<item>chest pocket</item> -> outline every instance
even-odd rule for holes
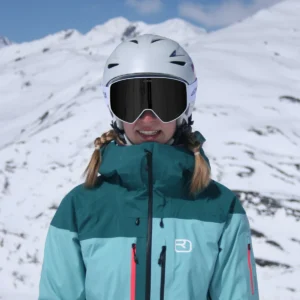
[[[169,219],[165,227],[170,226],[166,237],[165,272],[165,291],[168,296],[164,299],[186,299],[195,300],[202,299],[208,290],[215,264],[219,251],[218,243],[220,229],[219,231],[220,224],[195,220]]]

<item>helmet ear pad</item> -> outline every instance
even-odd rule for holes
[[[123,122],[118,119],[116,119],[116,122],[117,126],[120,130],[124,130]]]
[[[192,114],[193,109],[194,107],[194,103],[196,102],[192,101],[194,102],[191,102],[186,110],[182,116],[176,120],[177,127],[180,127],[184,122],[187,123],[189,122],[189,118]]]

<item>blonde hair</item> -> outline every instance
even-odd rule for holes
[[[203,156],[199,153],[202,146],[199,141],[195,138],[195,134],[192,132],[190,133],[185,133],[184,139],[186,147],[195,154],[195,162],[193,175],[191,180],[190,189],[190,193],[194,194],[202,190],[207,187],[211,180],[210,176],[211,176],[210,168]],[[85,187],[90,188],[94,187],[96,183],[98,175],[98,171],[101,164],[101,154],[99,149],[114,140],[120,144],[124,144],[120,139],[117,134],[113,129],[101,135],[103,136],[96,138],[94,142],[95,148],[94,152],[88,165],[83,174],[86,178],[85,183]]]

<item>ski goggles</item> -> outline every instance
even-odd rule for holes
[[[182,81],[173,78],[151,77],[136,77],[113,82],[111,85],[103,87],[104,96],[105,96],[107,104],[110,108],[111,112],[120,120],[127,123],[134,123],[145,111],[149,110],[153,112],[162,122],[167,123],[178,119],[186,110],[191,102],[195,101],[197,86],[197,79],[190,85]]]

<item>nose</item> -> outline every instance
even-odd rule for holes
[[[158,118],[156,116],[153,112],[149,110],[148,110],[144,112],[140,117],[141,120],[146,121],[150,121]]]

